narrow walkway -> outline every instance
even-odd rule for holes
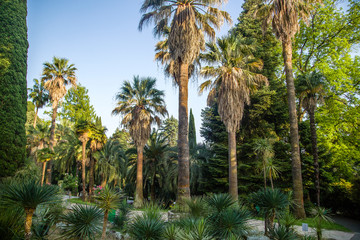
[[[336,216],[332,218],[334,219],[334,221],[339,224],[344,226],[345,227],[349,229],[353,232],[356,234],[349,240],[360,240],[360,221],[358,220],[352,219],[345,217],[340,216]]]

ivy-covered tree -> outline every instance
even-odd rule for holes
[[[28,47],[26,18],[27,14],[27,0],[0,0],[0,137],[0,178],[13,175],[18,168],[24,163],[26,143],[25,129],[27,101],[27,85],[26,81],[27,67],[27,51]]]

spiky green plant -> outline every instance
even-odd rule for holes
[[[287,195],[282,192],[278,189],[264,189],[250,195],[250,202],[254,204],[260,208],[260,214],[265,217],[265,234],[268,235],[268,231],[274,228],[274,222],[275,218],[279,218],[285,211],[288,207],[290,203]]]
[[[160,212],[154,208],[150,208],[145,211],[142,215],[136,216],[132,222],[128,225],[127,231],[129,234],[133,239],[150,240],[161,240],[165,229],[164,221],[161,218]]]
[[[0,188],[1,189],[0,196],[0,205],[3,207],[7,207],[11,208],[16,206],[24,209],[26,217],[25,220],[25,239],[31,239],[31,230],[33,215],[36,209],[40,204],[56,202],[59,198],[58,197],[58,188],[54,186],[50,186],[48,185],[42,186],[37,182],[33,180],[28,181],[14,181],[7,184],[3,184]]]
[[[187,227],[178,232],[177,239],[182,240],[210,240],[215,239],[211,234],[208,227],[207,223],[204,218],[198,219],[193,219],[189,218],[182,221],[189,221],[182,226],[187,226]]]
[[[62,227],[62,232],[61,234],[64,239],[82,239],[80,240],[87,239],[95,239],[96,235],[101,232],[100,223],[101,225],[101,220],[103,216],[102,210],[95,206],[82,205],[78,204],[73,207],[71,211],[61,217],[62,222],[66,225]]]
[[[175,224],[171,223],[166,226],[163,234],[163,238],[167,240],[177,240],[177,236],[179,231],[179,229]]]
[[[212,211],[219,213],[224,210],[228,209],[235,206],[237,202],[228,194],[215,194],[206,199],[206,201]]]
[[[115,209],[119,207],[121,203],[121,199],[122,195],[114,190],[107,186],[101,191],[101,193],[97,196],[95,197],[97,204],[99,208],[103,209],[104,213],[104,216],[102,234],[101,239],[104,240],[106,236],[106,231],[108,219],[108,215],[110,210]]]
[[[203,217],[205,216],[207,212],[207,208],[206,203],[202,197],[193,197],[193,198],[185,200],[185,204],[186,204],[189,210],[190,215],[193,217],[198,218]]]
[[[331,216],[331,210],[324,208],[320,207],[316,207],[312,209],[311,210],[311,216],[312,214],[314,218],[314,222],[316,230],[317,235],[317,239],[320,240],[322,239],[322,232],[323,224],[326,223],[332,223],[333,221],[330,216]]]
[[[276,227],[272,229],[271,229],[269,233],[270,233],[271,239],[276,240],[294,240],[298,239],[298,237],[294,231],[295,230],[289,229],[288,230],[285,226],[279,225],[281,226]]]

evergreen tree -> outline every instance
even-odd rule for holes
[[[196,153],[196,148],[197,144],[196,139],[196,135],[195,122],[194,117],[192,111],[192,109],[190,109],[189,126],[189,150],[190,156],[194,156]]]
[[[18,168],[24,163],[26,143],[25,129],[27,101],[27,86],[26,82],[27,66],[27,47],[28,49],[26,20],[27,12],[27,0],[0,0],[0,104],[0,178],[13,175]]]

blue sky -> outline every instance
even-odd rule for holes
[[[178,89],[173,86],[171,79],[165,79],[161,65],[154,61],[154,47],[158,39],[153,38],[152,25],[139,32],[137,27],[141,16],[139,10],[143,0],[138,0],[29,0],[28,5],[28,37],[29,41],[28,64],[28,87],[32,87],[34,78],[40,78],[44,62],[52,60],[53,56],[64,57],[70,60],[78,69],[77,73],[78,81],[89,90],[90,100],[96,111],[97,115],[102,117],[103,124],[108,128],[108,137],[112,134],[119,125],[120,116],[111,116],[111,112],[115,106],[114,97],[124,80],[131,80],[135,74],[141,77],[149,76],[157,78],[157,88],[165,91],[165,99],[169,113],[178,119]],[[206,108],[206,95],[198,97],[197,86],[203,80],[199,78],[198,82],[190,82],[189,87],[189,108],[193,109],[195,119],[198,141],[200,140],[199,130],[201,125],[201,109]],[[229,12],[235,24],[241,10],[242,0],[229,0],[229,2],[220,8]],[[225,23],[218,35],[226,34],[231,26]]]

